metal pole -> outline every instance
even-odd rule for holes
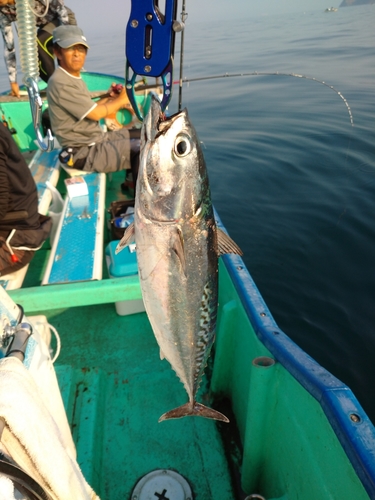
[[[182,91],[183,81],[182,83],[183,75],[183,66],[184,44],[184,26],[181,33],[181,40],[180,61],[180,69],[179,90],[179,99],[178,110],[181,111],[182,107]],[[183,26],[187,17],[187,13],[185,11],[185,0],[183,0],[182,6],[181,19]]]

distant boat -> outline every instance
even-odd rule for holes
[[[331,7],[326,9],[325,8],[325,12],[337,12],[338,10],[338,8]]]

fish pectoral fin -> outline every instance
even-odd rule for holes
[[[127,228],[125,231],[124,235],[118,244],[115,250],[115,254],[117,254],[127,246],[135,241],[135,237],[134,222],[132,222]]]
[[[173,235],[171,243],[172,249],[175,253],[179,260],[181,265],[182,271],[186,278],[186,263],[184,247],[184,243],[183,236],[181,231],[178,227],[177,230]]]
[[[219,228],[217,230],[217,239],[218,243],[217,254],[219,256],[225,254],[231,254],[229,253],[236,254],[242,256],[243,254],[242,250],[241,250],[235,242],[223,231]]]

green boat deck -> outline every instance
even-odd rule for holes
[[[96,307],[78,308],[73,316],[70,311],[59,313],[51,319],[61,335],[64,348],[58,361],[57,374],[78,454],[78,461],[87,480],[103,499],[129,498],[132,488],[141,476],[155,469],[174,469],[188,479],[193,490],[203,499],[226,499],[235,497],[231,485],[231,480],[221,438],[215,423],[204,419],[194,418],[158,423],[158,418],[166,411],[186,402],[185,390],[166,361],[160,361],[159,350],[145,314],[137,314],[125,319],[113,314],[114,305],[101,305],[99,315]],[[78,330],[80,334],[69,335]],[[85,318],[82,322],[76,318]]]

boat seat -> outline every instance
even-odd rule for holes
[[[49,152],[44,152],[38,149],[31,161],[29,167],[36,184],[38,192],[38,210],[40,214],[47,215],[50,205],[53,200],[53,193],[51,187],[56,187],[60,173],[59,149],[55,149]],[[28,264],[17,271],[1,277],[0,282],[0,286],[7,290],[14,290],[20,288],[22,285],[28,269]]]
[[[42,285],[69,283],[93,280],[100,280],[102,276],[103,246],[105,210],[105,188],[106,178],[104,173],[90,173],[84,177],[88,187],[88,194],[71,198],[67,195],[64,204],[44,276],[42,281]]]

